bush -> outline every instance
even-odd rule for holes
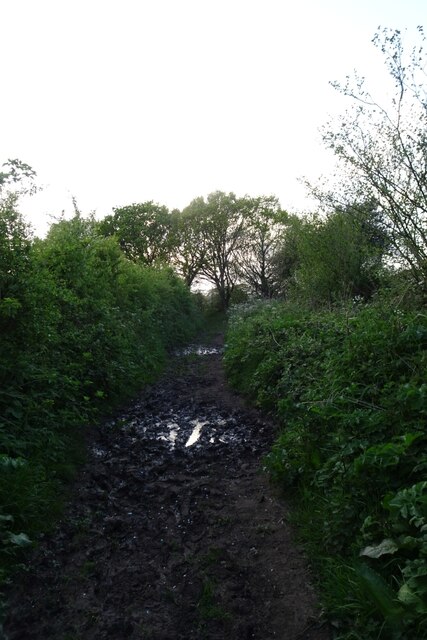
[[[170,348],[189,339],[198,325],[198,314],[190,292],[168,269],[154,269],[127,261],[113,238],[100,237],[93,219],[86,220],[77,215],[71,221],[62,221],[52,227],[46,240],[32,241],[20,216],[13,210],[2,209],[1,213],[8,224],[8,246],[12,270],[0,264],[0,511],[0,579],[6,576],[18,557],[16,552],[27,545],[53,521],[60,507],[58,500],[62,481],[68,479],[83,455],[81,440],[84,425],[102,415],[159,374]]]
[[[322,568],[334,566],[339,580],[347,576],[347,602],[332,598],[331,610],[343,619],[351,612],[351,624],[364,629],[368,619],[374,620],[371,637],[416,639],[427,637],[426,615],[427,571],[426,559],[427,485],[424,481],[427,467],[426,441],[427,383],[427,316],[419,311],[399,311],[384,303],[356,305],[331,311],[308,312],[295,306],[271,304],[237,312],[230,322],[225,362],[229,378],[237,389],[253,397],[259,406],[275,411],[282,423],[282,430],[265,462],[274,478],[288,487],[295,487],[304,500],[299,512],[299,521],[319,560],[319,548]],[[336,553],[342,561],[331,563]]]

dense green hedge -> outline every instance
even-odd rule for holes
[[[0,212],[0,235],[2,246],[0,265],[0,579],[6,577],[17,556],[16,551],[25,546],[52,521],[58,509],[58,491],[63,480],[69,477],[82,454],[80,443],[83,427],[155,377],[163,366],[169,348],[190,338],[199,322],[197,311],[187,287],[168,269],[153,269],[127,261],[114,239],[99,237],[96,223],[76,215],[73,219],[53,225],[47,239],[33,241],[19,215],[5,206]]]
[[[403,312],[381,303],[339,310],[310,312],[294,306],[275,303],[239,309],[232,317],[226,343],[225,363],[229,378],[236,388],[256,399],[257,404],[274,411],[280,418],[282,429],[265,463],[272,475],[298,495],[297,518],[322,576],[320,588],[340,638],[403,638],[413,640],[427,637],[427,458],[426,441],[427,387],[427,315],[417,311]]]

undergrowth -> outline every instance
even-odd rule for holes
[[[229,379],[237,389],[253,398],[259,406],[275,412],[283,428],[264,463],[272,477],[294,495],[297,521],[311,557],[320,574],[319,591],[339,639],[372,639],[419,640],[427,638],[427,458],[426,440],[427,388],[427,315],[419,310],[401,311],[385,301],[348,306],[329,311],[310,311],[291,304],[271,303],[239,308],[232,316],[226,342],[225,364]]]
[[[21,551],[32,545],[40,533],[49,530],[60,512],[62,489],[84,457],[83,439],[84,427],[109,411],[158,375],[171,348],[190,339],[200,322],[199,313],[187,287],[167,268],[150,268],[131,262],[124,257],[115,239],[99,237],[95,221],[76,217],[53,225],[46,240],[33,240],[19,215],[11,208],[4,207],[0,212],[0,412],[0,588],[25,557]]]

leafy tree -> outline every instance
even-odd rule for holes
[[[18,160],[10,160],[2,166],[7,168],[7,171],[0,172],[0,327],[5,330],[7,325],[8,329],[17,328],[17,318],[22,309],[28,290],[29,256],[31,244],[31,231],[18,209],[19,196],[34,189],[32,181],[36,174],[32,168]]]
[[[189,205],[197,213],[199,238],[196,255],[200,261],[200,273],[206,280],[214,285],[218,294],[222,309],[226,309],[230,303],[231,297],[239,278],[236,261],[237,254],[243,242],[244,220],[241,201],[232,193],[227,194],[218,190],[208,195],[207,200],[200,198]]]
[[[355,297],[369,298],[379,285],[379,277],[382,267],[383,258],[388,240],[381,223],[381,217],[371,202],[335,210],[325,220],[315,216],[310,220],[305,220],[300,226],[296,242],[298,257],[298,266],[295,273],[294,295],[302,296],[314,304],[330,304],[337,301]]]
[[[288,215],[286,221],[286,225],[284,231],[280,234],[279,243],[275,248],[275,251],[271,258],[272,279],[275,284],[275,296],[286,299],[290,296],[292,291],[295,287],[295,275],[300,263],[299,240],[304,228],[307,223],[303,217],[299,217],[295,215]]]
[[[270,298],[276,295],[280,289],[276,276],[273,259],[282,241],[282,237],[285,227],[286,214],[280,208],[278,200],[273,196],[261,196],[254,198],[245,197],[241,201],[242,209],[244,217],[243,240],[239,245],[236,257],[236,269],[240,278],[248,287],[251,292],[257,297]]]
[[[16,201],[14,195],[8,195],[4,198],[0,198],[0,301],[19,295],[19,291],[23,282],[28,263],[28,255],[30,244],[30,231],[16,207]]]
[[[182,212],[176,211],[172,212],[172,242],[173,250],[171,258],[171,262],[178,273],[184,280],[187,286],[190,287],[199,275],[202,267],[205,261],[205,252],[204,245],[201,244],[203,215],[205,208],[205,204],[203,198],[197,198],[190,203]]]
[[[175,251],[172,262],[189,287],[198,276],[214,285],[222,308],[227,308],[237,285],[242,286],[256,296],[271,297],[277,294],[278,288],[273,258],[281,242],[281,234],[285,227],[286,215],[280,208],[277,198],[270,196],[248,197],[237,198],[234,194],[217,191],[208,195],[206,200],[202,197],[196,198],[180,213],[174,214]]]
[[[100,232],[106,236],[116,236],[123,251],[128,258],[134,261],[139,261],[147,265],[151,265],[168,261],[171,251],[171,233],[172,221],[171,216],[167,208],[151,201],[138,204],[134,204],[120,208],[115,208],[113,213],[100,222]]]
[[[36,173],[31,166],[17,159],[10,159],[1,165],[7,169],[6,171],[0,171],[0,193],[6,189],[18,186],[18,190],[15,192],[21,194],[27,192],[27,191],[34,192],[36,188],[33,181],[36,176]],[[25,186],[25,182],[29,183],[31,187]]]
[[[388,104],[378,101],[367,88],[365,79],[356,75],[343,84],[333,83],[336,89],[353,100],[352,106],[340,119],[329,124],[324,130],[324,141],[337,155],[344,173],[342,182],[330,193],[313,190],[336,207],[337,202],[348,204],[361,199],[375,202],[382,211],[397,259],[410,269],[416,281],[426,289],[427,267],[427,131],[426,62],[425,37],[422,28],[418,27],[420,43],[409,52],[405,51],[402,32],[385,29],[375,35],[373,42],[384,56],[393,96]]]

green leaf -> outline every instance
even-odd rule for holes
[[[25,547],[31,545],[32,543],[28,536],[24,533],[17,534],[9,533],[9,541],[16,545],[21,547]]]
[[[408,584],[404,583],[400,589],[399,588],[398,597],[399,601],[408,606],[414,605],[419,603],[420,599],[410,588]]]
[[[375,546],[367,546],[360,552],[360,556],[365,556],[373,558],[378,558],[383,555],[390,554],[394,554],[400,547],[391,539],[384,539],[381,543]]]
[[[357,573],[361,581],[367,595],[381,613],[387,622],[400,626],[404,610],[396,601],[394,592],[382,577],[376,572],[366,565],[362,563],[357,569]]]

